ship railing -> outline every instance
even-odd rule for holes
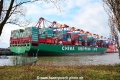
[[[30,46],[30,43],[25,43],[23,44],[10,44],[10,47],[19,47],[26,46]]]

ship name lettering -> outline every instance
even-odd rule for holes
[[[62,50],[69,50],[67,51],[71,50],[75,50],[74,47],[64,46],[62,46]]]
[[[97,51],[97,48],[93,48],[93,51]]]
[[[84,48],[82,47],[78,47],[78,50],[84,50]]]
[[[82,47],[78,47],[78,50],[83,51],[83,50],[86,51],[90,51],[91,49],[92,48]]]

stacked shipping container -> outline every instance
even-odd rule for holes
[[[103,39],[103,37],[98,38],[100,37],[99,36],[95,34],[92,35],[92,34],[87,31],[86,32],[82,30],[78,29],[77,31],[74,27],[70,28],[68,28],[70,27],[66,25],[62,26],[63,25],[57,26],[55,21],[54,24],[53,24],[47,28],[31,27],[25,28],[25,30],[22,29],[11,31],[11,44],[20,44],[33,43],[40,44],[38,43],[52,44],[56,44],[69,45],[73,45],[88,46],[93,46],[104,47],[108,47],[109,42],[107,42],[107,39]]]

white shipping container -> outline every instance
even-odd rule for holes
[[[71,42],[71,38],[69,38],[66,40]]]

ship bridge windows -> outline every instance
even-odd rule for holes
[[[23,45],[24,44],[20,44],[21,48]]]
[[[14,44],[11,44],[12,47],[14,47]]]
[[[17,46],[16,43],[15,46]]]
[[[30,44],[27,44],[27,46],[30,46]]]
[[[25,42],[23,45],[24,46],[26,46]]]
[[[12,47],[12,44],[10,44],[10,47]]]
[[[12,47],[14,47],[14,44],[12,44]]]
[[[21,45],[17,44],[18,47]]]
[[[23,44],[19,44],[19,47],[23,46],[21,45]]]

